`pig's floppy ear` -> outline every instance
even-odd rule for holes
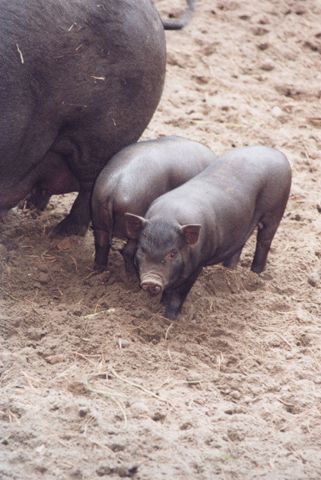
[[[147,222],[144,218],[137,215],[126,212],[124,216],[125,218],[125,223],[127,234],[130,239],[138,239],[139,236],[141,231]]]
[[[186,241],[189,245],[193,245],[196,244],[199,238],[200,228],[201,230],[201,225],[199,224],[186,224],[181,227],[181,231]]]

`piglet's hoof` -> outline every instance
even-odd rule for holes
[[[83,224],[75,223],[72,218],[67,216],[67,217],[54,227],[52,231],[50,232],[50,236],[51,238],[74,235],[83,236],[87,233],[88,226]]]
[[[6,222],[8,215],[8,210],[0,210],[0,223],[6,223]]]
[[[170,320],[173,321],[173,320],[177,320],[177,316],[179,315],[180,311],[176,309],[170,308],[172,307],[167,307],[165,311],[165,317]]]
[[[94,272],[98,274],[101,273],[102,273],[107,270],[107,266],[103,264],[99,264],[95,262],[93,266],[93,268]]]

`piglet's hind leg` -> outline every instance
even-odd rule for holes
[[[257,237],[256,248],[253,261],[251,266],[251,270],[256,273],[261,273],[265,268],[266,263],[271,244],[278,227],[280,221],[268,223],[264,219],[258,228]]]
[[[108,258],[110,249],[110,235],[108,231],[97,229],[94,228],[95,248],[95,255],[94,270],[101,272],[107,269]]]
[[[129,239],[126,244],[123,248],[120,253],[122,254],[127,274],[131,275],[135,275],[137,274],[134,261],[134,258],[137,247],[137,243],[135,240]]]

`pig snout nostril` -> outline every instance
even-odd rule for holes
[[[161,290],[161,286],[156,284],[146,282],[141,284],[142,289],[146,291],[152,295],[157,295]]]
[[[161,291],[161,287],[158,285],[154,285],[153,288],[152,287],[154,293],[157,294]]]

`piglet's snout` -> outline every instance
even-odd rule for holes
[[[147,275],[142,277],[140,285],[142,289],[146,291],[151,295],[153,296],[159,294],[163,289],[163,283],[160,277],[155,275]]]

